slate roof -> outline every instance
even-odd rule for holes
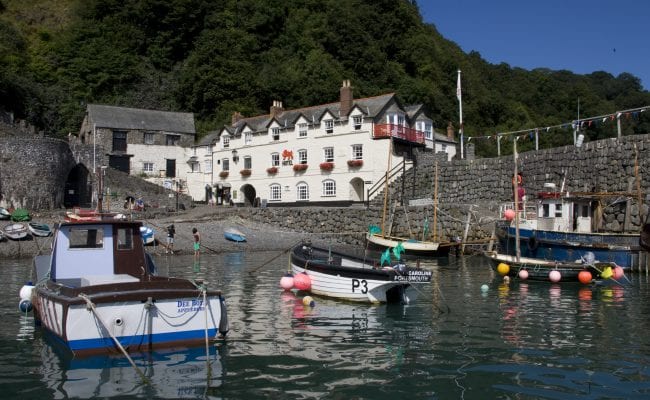
[[[196,135],[193,113],[172,112],[130,108],[104,105],[88,104],[87,111],[89,120],[98,127],[131,130],[135,129],[140,130],[161,131]]]

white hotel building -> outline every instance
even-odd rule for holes
[[[232,124],[205,138],[194,148],[188,162],[190,169],[187,180],[190,192],[196,200],[205,200],[205,186],[213,187],[217,203],[232,203],[240,206],[263,205],[345,205],[365,201],[368,188],[383,178],[389,164],[389,148],[392,149],[391,166],[399,164],[405,155],[409,159],[414,148],[446,152],[450,160],[457,151],[452,131],[448,136],[435,133],[430,119],[421,105],[403,106],[393,93],[361,99],[354,99],[349,81],[343,81],[339,102],[285,111],[280,101],[275,101],[269,114],[246,118],[237,113],[233,115]]]

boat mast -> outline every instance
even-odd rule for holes
[[[433,241],[436,242],[437,240],[437,213],[438,201],[437,197],[438,191],[438,164],[437,159],[435,163],[434,193],[433,226]]]
[[[389,177],[389,173],[391,168],[392,146],[392,134],[389,138],[389,142],[388,163],[386,172],[385,177],[385,183],[384,202],[382,216],[382,237],[385,237],[385,222],[389,187],[388,183]]]
[[[513,179],[512,178],[513,186],[514,201],[515,215],[515,249],[516,261],[520,262],[521,253],[520,248],[519,216],[518,186],[519,186],[517,178],[518,178],[517,155],[517,137],[515,136],[513,143],[514,172]]]

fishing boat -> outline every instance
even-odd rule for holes
[[[28,223],[28,228],[30,232],[33,236],[40,237],[47,237],[53,234],[49,224],[34,222],[33,221]]]
[[[155,234],[154,230],[150,227],[146,226],[141,226],[140,229],[141,237],[145,246],[148,245],[153,245],[155,242]]]
[[[34,309],[36,322],[59,343],[73,355],[82,355],[96,353],[129,353],[174,346],[186,347],[204,343],[228,332],[228,324],[225,301],[220,291],[210,288],[200,281],[158,276],[152,258],[144,250],[140,229],[142,223],[103,216],[100,220],[62,223],[57,227],[51,254],[35,256],[33,275],[37,282],[35,286],[25,285],[21,291],[20,310]]]
[[[8,238],[14,240],[21,240],[27,237],[28,233],[29,233],[28,229],[26,225],[22,223],[11,223],[13,224],[6,225],[3,229],[4,235]]]
[[[563,262],[579,259],[587,252],[592,252],[597,260],[614,263],[626,270],[638,264],[640,248],[639,241],[639,233],[616,232],[604,231],[600,227],[602,219],[602,202],[605,197],[618,196],[614,193],[601,194],[593,193],[570,193],[557,189],[553,183],[546,183],[543,191],[538,193],[536,200],[523,202],[519,207],[510,202],[501,207],[502,220],[497,223],[495,232],[498,239],[500,253],[516,256],[517,231],[518,227],[520,256],[530,258]]]
[[[224,235],[225,239],[236,242],[245,242],[246,240],[246,235],[241,232],[235,228],[229,228],[225,230],[224,231]]]
[[[432,277],[432,271],[406,266],[402,261],[386,266],[363,258],[313,246],[309,242],[305,242],[292,248],[290,259],[295,288],[318,295],[360,302],[379,303],[410,303],[418,295],[414,285],[430,284]]]
[[[6,208],[0,207],[0,220],[8,220],[11,218],[11,214]]]
[[[588,282],[595,280],[606,279],[618,274],[623,273],[616,270],[616,264],[608,262],[598,262],[591,258],[593,256],[588,252],[586,257],[572,262],[568,261],[559,261],[547,260],[525,257],[517,257],[513,255],[500,254],[496,252],[485,252],[484,255],[490,262],[494,270],[501,274],[524,279],[555,282],[575,282],[582,281],[581,278]],[[584,270],[589,274],[585,277],[580,275]]]

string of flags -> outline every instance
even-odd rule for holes
[[[523,138],[527,136],[532,138],[541,133],[547,133],[554,129],[566,129],[570,127],[572,129],[590,127],[593,125],[597,126],[608,122],[623,118],[627,119],[632,118],[637,119],[639,115],[649,109],[650,105],[638,108],[615,112],[615,113],[592,117],[584,118],[565,123],[543,127],[539,127],[507,132],[501,132],[489,135],[477,136],[470,136],[467,141],[468,143],[472,140],[498,138],[510,135],[516,135],[515,139]]]

